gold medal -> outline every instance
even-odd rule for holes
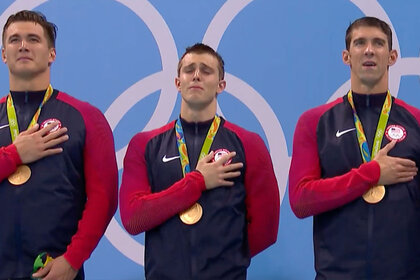
[[[378,185],[380,186],[375,186],[371,187],[368,191],[363,194],[363,199],[367,202],[373,204],[377,203],[382,200],[385,195],[385,187],[382,185]]]
[[[201,219],[202,215],[203,212],[202,207],[199,203],[196,203],[184,211],[180,212],[179,214],[180,218],[183,223],[188,225],[192,225],[196,223]]]
[[[31,175],[31,171],[29,167],[26,165],[20,165],[15,172],[8,177],[8,180],[11,184],[16,185],[21,185],[27,182],[29,179]]]

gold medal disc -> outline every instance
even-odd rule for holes
[[[31,171],[29,167],[26,165],[20,165],[15,172],[8,177],[8,180],[11,184],[16,185],[21,185],[27,182],[29,179],[31,175]]]
[[[192,225],[196,223],[201,219],[202,215],[203,212],[202,207],[199,203],[196,203],[184,211],[180,212],[179,215],[182,222],[188,225]]]
[[[363,194],[363,199],[367,202],[373,204],[377,203],[382,200],[385,195],[385,187],[382,185],[378,185],[380,186],[375,186],[371,187],[368,191]]]

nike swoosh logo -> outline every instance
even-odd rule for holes
[[[167,158],[165,154],[164,157],[162,159],[163,162],[165,163],[179,158],[181,156],[175,156]]]
[[[6,125],[2,125],[1,124],[0,129],[7,127],[9,127],[9,124],[4,124]]]
[[[337,130],[336,135],[337,139],[338,138],[343,135],[351,131],[355,130],[355,128],[350,128],[352,129],[348,129],[343,131]]]

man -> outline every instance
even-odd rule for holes
[[[125,157],[123,177],[120,192],[120,206],[122,222],[129,233],[136,234],[146,231],[145,248],[145,273],[147,279],[245,279],[248,266],[251,258],[275,242],[277,237],[279,214],[279,196],[277,184],[269,154],[262,140],[257,134],[249,132],[231,123],[216,115],[217,97],[225,88],[224,71],[224,63],[220,55],[208,46],[200,43],[186,49],[178,65],[178,76],[175,80],[175,84],[182,97],[180,118],[154,131],[139,133],[131,140]]]
[[[117,171],[112,134],[110,128],[101,112],[93,107],[51,87],[50,82],[50,68],[56,57],[55,47],[56,27],[41,14],[33,11],[21,11],[8,18],[3,30],[2,43],[2,58],[9,70],[10,93],[0,100],[0,219],[2,223],[0,234],[0,279],[22,279],[41,278],[45,280],[54,279],[84,279],[83,263],[90,255],[102,236],[116,209],[117,203]],[[34,273],[34,260],[45,251],[52,259],[45,266]]]
[[[388,90],[389,67],[397,61],[397,51],[392,49],[392,31],[385,22],[373,17],[363,17],[352,23],[346,31],[346,49],[342,54],[343,62],[351,67],[351,89],[344,97],[305,112],[299,120],[296,128],[289,182],[290,205],[298,218],[314,216],[313,223],[316,279],[420,279],[420,180],[416,170],[420,159],[420,111],[398,99],[391,96]]]

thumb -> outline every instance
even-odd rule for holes
[[[393,140],[381,149],[384,152],[382,153],[388,154],[389,151],[394,148],[395,144],[396,144],[396,140]]]
[[[32,277],[35,279],[39,279],[43,278],[50,272],[52,265],[52,261],[49,261],[44,267],[40,269],[36,272],[32,274]]]

